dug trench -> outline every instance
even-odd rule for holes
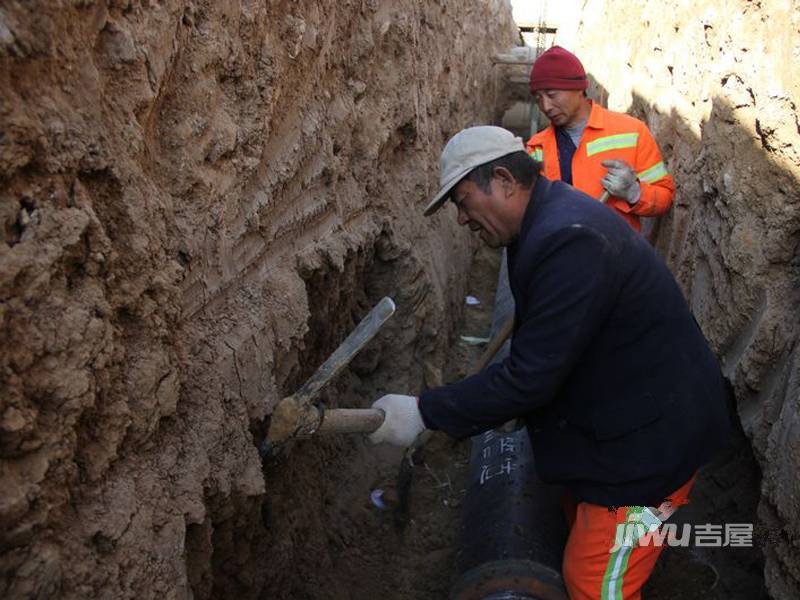
[[[365,407],[383,392],[412,392],[461,377],[479,349],[459,345],[460,335],[486,336],[493,275],[480,271],[497,258],[478,252],[469,284],[463,278],[469,243],[451,219],[423,219],[418,210],[437,187],[436,158],[448,137],[469,123],[492,122],[493,55],[510,49],[518,35],[505,2],[217,2],[174,0],[167,2],[10,4],[1,11],[0,211],[3,220],[0,439],[0,596],[86,598],[445,598],[453,580],[467,444],[437,438],[398,489],[399,452],[368,445],[361,435],[300,441],[263,468],[257,458],[269,405],[298,388],[380,296],[394,296],[399,310],[380,335],[318,399],[330,406]],[[736,452],[703,470],[688,517],[700,523],[770,523],[776,535],[763,565],[758,549],[669,549],[645,592],[649,598],[758,598],[764,594],[764,572],[773,597],[797,598],[796,507],[797,289],[797,122],[793,86],[775,96],[771,64],[792,65],[788,51],[767,53],[760,40],[789,47],[800,10],[740,0],[733,11],[696,13],[649,3],[588,11],[578,52],[615,97],[616,108],[646,117],[680,183],[675,209],[658,225],[656,245],[684,286],[705,333],[728,362],[746,429]],[[624,30],[637,35],[626,64],[606,32]],[[672,48],[688,48],[695,60],[674,64]],[[637,101],[636,88],[665,100],[663,106]],[[384,489],[385,510],[369,499],[375,489]],[[483,300],[478,307],[463,306],[467,292]]]
[[[408,462],[402,451],[386,446],[372,446],[360,435],[319,437],[295,442],[263,463],[267,491],[260,508],[259,521],[243,521],[238,531],[223,527],[227,543],[215,531],[214,550],[219,556],[209,585],[194,588],[210,590],[209,598],[252,594],[244,562],[236,565],[238,539],[246,555],[259,545],[256,563],[264,567],[258,577],[262,598],[339,598],[438,599],[448,598],[458,578],[457,565],[461,535],[470,524],[461,520],[469,472],[470,440],[455,441],[439,433]],[[368,252],[350,253],[341,272],[320,268],[303,273],[312,310],[310,327],[298,355],[297,367],[284,379],[287,393],[299,387],[375,301],[383,295],[398,294],[398,313],[319,398],[328,407],[362,407],[385,392],[413,393],[426,385],[410,347],[414,317],[396,283],[414,268],[393,256],[387,261],[388,238],[384,237]],[[758,549],[740,549],[733,559],[686,546],[666,549],[644,591],[646,599],[760,598],[763,594],[762,560]],[[494,295],[500,261],[498,253],[482,246],[475,250],[464,293],[479,300],[479,304],[465,303],[452,316],[455,323],[440,375],[428,376],[446,382],[462,379],[479,358],[491,327]],[[750,498],[710,499],[726,482],[759,477],[752,456],[739,449],[719,459],[701,474],[691,505],[680,510],[675,521],[695,525],[711,520],[742,521],[754,511],[756,485]],[[269,543],[257,544],[256,529]],[[198,564],[208,563],[201,549]]]

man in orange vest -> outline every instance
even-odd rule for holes
[[[584,68],[576,56],[563,48],[555,46],[540,54],[531,71],[530,88],[539,108],[550,119],[550,126],[529,138],[526,148],[531,157],[543,164],[543,174],[550,179],[563,181],[598,199],[605,189],[610,196],[607,203],[615,210],[636,230],[640,231],[640,217],[651,217],[663,214],[669,210],[674,196],[674,183],[663,162],[660,151],[647,126],[641,121],[630,116],[605,109],[585,96],[588,82]]]
[[[653,217],[666,213],[671,206],[674,195],[674,181],[667,171],[657,144],[646,125],[633,117],[605,109],[585,96],[588,82],[584,68],[575,55],[556,45],[540,55],[533,66],[530,79],[530,88],[539,108],[550,119],[550,126],[530,138],[525,148],[533,159],[543,164],[542,172],[548,179],[561,180],[595,198],[608,194],[607,202],[635,231],[641,231],[640,217]],[[610,531],[629,513],[609,513],[600,506],[585,502],[577,502],[569,493],[565,498],[565,511],[571,532],[564,556],[563,576],[571,598],[578,600],[612,597],[639,599],[641,588],[652,572],[662,547],[654,545],[639,547],[624,565],[617,564],[619,556],[615,551],[609,554],[604,549]],[[693,478],[673,494],[672,500],[676,506],[687,501]],[[500,279],[498,300],[510,294]]]

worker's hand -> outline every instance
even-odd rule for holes
[[[637,203],[640,197],[640,185],[636,174],[629,164],[621,160],[605,160],[601,164],[609,170],[601,181],[604,188],[613,196],[625,199],[629,204],[633,205]]]
[[[412,396],[393,394],[388,394],[377,400],[371,407],[382,409],[385,413],[384,423],[374,432],[367,437],[373,444],[388,443],[397,446],[406,447],[412,444],[416,438],[425,428],[418,406],[418,401],[416,397]]]

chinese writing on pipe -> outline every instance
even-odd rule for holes
[[[483,434],[482,440],[484,444],[481,453],[480,485],[484,484],[490,479],[503,475],[510,476],[513,471],[517,466],[515,462],[516,455],[515,438],[498,435],[494,430],[489,430]]]

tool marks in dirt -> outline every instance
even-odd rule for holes
[[[290,266],[292,258],[314,243],[328,238],[341,224],[341,220],[336,216],[332,204],[326,200],[300,199],[293,210],[277,215],[266,215],[266,219],[261,218],[259,228],[244,232],[231,247],[223,249],[223,254],[217,258],[218,266],[205,264],[188,274],[183,285],[183,308],[185,317],[191,317],[203,309],[213,309],[217,307],[217,299],[232,290],[238,289],[248,280],[267,280],[272,269]]]

